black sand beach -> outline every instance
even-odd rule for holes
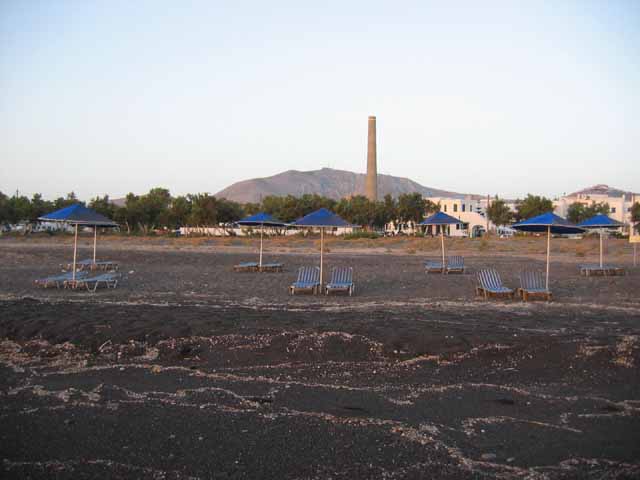
[[[517,287],[517,270],[526,264],[542,267],[542,256],[512,256],[488,252],[466,258],[471,274],[459,276],[424,275],[421,255],[346,253],[336,250],[327,256],[328,265],[347,263],[356,269],[356,297],[289,297],[286,290],[298,266],[317,261],[309,252],[282,252],[273,256],[287,265],[284,274],[233,274],[232,264],[252,258],[248,252],[233,253],[214,246],[180,250],[173,247],[132,248],[108,244],[100,253],[122,264],[119,289],[90,293],[35,289],[30,281],[69,259],[67,246],[2,240],[0,244],[0,399],[2,422],[0,433],[0,467],[7,478],[551,478],[640,478],[640,272],[631,269],[626,277],[582,278],[577,275],[575,255],[556,255],[552,264],[554,303],[487,302],[473,298],[474,272],[482,266],[496,265],[506,283]]]

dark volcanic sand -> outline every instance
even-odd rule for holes
[[[315,261],[316,256],[280,255],[289,270],[282,274],[234,274],[231,266],[252,256],[208,251],[110,250],[108,256],[123,263],[123,281],[117,290],[95,293],[33,289],[29,281],[68,259],[67,249],[0,243],[0,444],[0,474],[15,478],[514,478],[640,478],[640,308],[638,271],[621,278],[580,279],[570,258],[553,263],[555,303],[486,302],[473,299],[473,276],[425,276],[418,256],[329,255],[329,263],[347,262],[356,268],[357,297],[287,297],[286,290],[297,266]],[[496,264],[507,282],[515,285],[517,270],[529,262],[523,258],[468,258],[470,269]]]

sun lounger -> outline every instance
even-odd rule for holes
[[[101,284],[107,288],[116,288],[119,280],[119,274],[110,272],[91,277],[85,277],[78,279],[77,274],[75,281],[71,280],[65,281],[65,287],[74,289],[85,288],[91,292],[95,292]]]
[[[540,297],[551,302],[552,298],[552,294],[545,286],[545,281],[541,272],[526,270],[520,273],[520,288],[518,289],[518,293],[525,302],[532,298]]]
[[[478,285],[476,288],[476,295],[482,295],[486,299],[492,296],[497,297],[504,297],[513,298],[514,294],[514,290],[504,286],[497,271],[494,269],[481,269],[477,275]]]
[[[603,265],[602,267],[598,264],[588,264],[586,265],[580,265],[580,274],[587,276],[608,276],[625,275],[626,271],[623,267],[619,267],[610,265]]]
[[[34,280],[34,284],[41,287],[46,288],[52,287],[59,288],[64,286],[66,282],[72,279],[72,272],[66,272],[66,273],[49,277]],[[76,272],[76,279],[85,277],[87,273],[83,271],[79,272]]]
[[[254,272],[258,271],[258,263],[256,262],[246,262],[234,266],[234,271],[239,272]]]
[[[283,264],[279,263],[271,263],[267,264],[263,264],[258,268],[260,272],[282,272],[283,270]]]
[[[447,259],[446,272],[447,274],[452,273],[464,273],[465,268],[464,265],[464,257],[460,256],[452,256]]]
[[[79,271],[88,270],[92,270],[117,271],[119,267],[118,263],[113,261],[97,261],[95,262],[91,259],[87,259],[76,262],[76,269]],[[69,263],[62,266],[67,270],[73,270],[73,263]]]
[[[290,295],[294,295],[299,291],[308,292],[315,294],[320,288],[320,272],[319,267],[299,267],[297,281],[292,284],[289,288]]]
[[[326,296],[333,292],[344,292],[352,296],[355,288],[353,281],[353,268],[349,267],[338,267],[332,269],[331,281],[326,286],[325,288]]]
[[[442,273],[443,271],[443,266],[441,261],[437,261],[429,260],[425,262],[425,267],[426,273]]]

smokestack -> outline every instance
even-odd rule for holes
[[[376,116],[368,116],[368,134],[367,157],[367,170],[365,186],[365,196],[371,201],[377,201],[377,162],[376,139]]]

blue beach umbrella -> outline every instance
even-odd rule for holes
[[[550,253],[550,242],[552,234],[574,234],[583,233],[584,229],[575,225],[563,218],[551,212],[543,214],[512,225],[512,228],[519,231],[540,233],[547,232],[547,244],[546,277],[546,289],[549,290],[549,275]]]
[[[603,268],[603,234],[604,230],[622,227],[623,224],[603,214],[598,214],[578,224],[579,227],[590,230],[599,230],[600,248],[600,268]]]
[[[270,227],[283,227],[287,224],[279,220],[264,212],[261,212],[254,215],[247,217],[236,222],[238,225],[247,226],[260,226],[260,243],[259,266],[260,268],[262,266],[263,252],[263,231],[265,226]]]
[[[445,271],[445,259],[444,236],[444,226],[458,224],[463,224],[460,220],[446,214],[446,213],[439,211],[420,222],[420,225],[429,226],[440,226],[441,234],[442,260],[443,274]]]
[[[320,282],[321,288],[323,283],[323,248],[324,228],[342,227],[351,227],[355,226],[342,219],[341,217],[325,208],[322,208],[299,219],[293,223],[294,226],[304,228],[319,228],[321,233],[320,269]]]
[[[97,233],[97,227],[116,227],[118,224],[101,214],[79,204],[75,204],[50,213],[38,218],[37,220],[51,222],[66,223],[74,226],[74,246],[73,265],[72,280],[75,281],[75,277],[77,258],[77,248],[78,226],[90,226],[94,227],[94,245],[93,262],[95,265],[96,259]]]

